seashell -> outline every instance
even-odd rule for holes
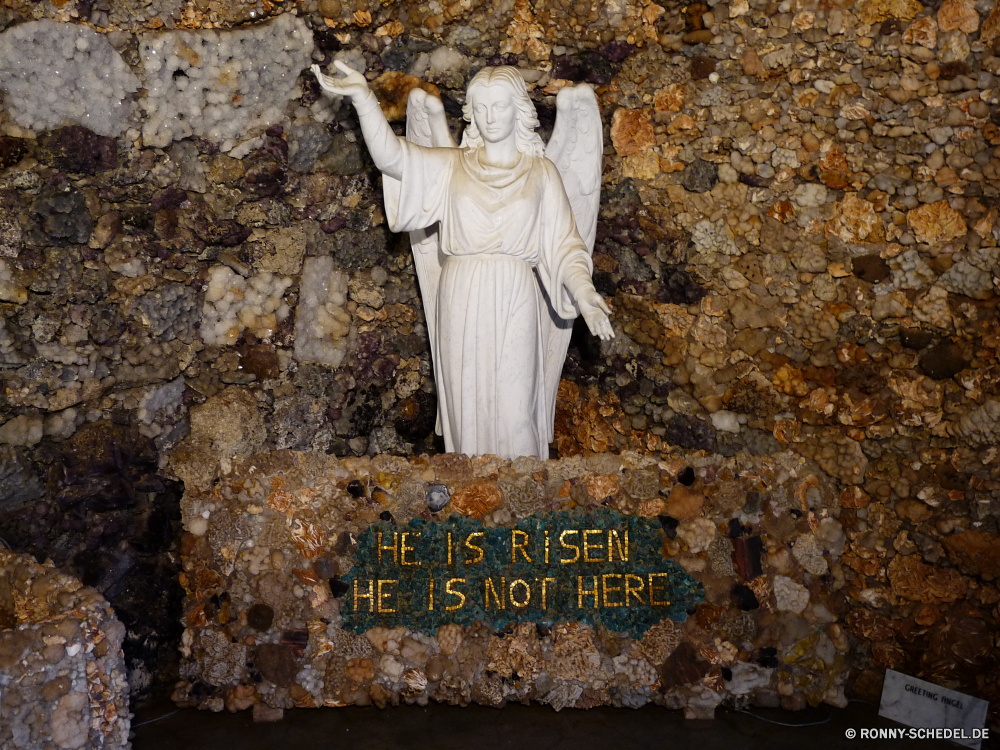
[[[423,672],[417,669],[408,669],[403,673],[403,678],[409,690],[416,692],[423,692],[427,686],[427,679]]]
[[[442,484],[433,484],[428,486],[426,496],[428,509],[432,512],[439,512],[445,508],[451,500],[451,494],[447,486]]]

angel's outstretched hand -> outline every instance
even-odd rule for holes
[[[601,295],[595,289],[591,288],[583,292],[577,300],[582,314],[592,334],[606,341],[614,337],[614,334],[609,317],[611,310]]]
[[[363,74],[351,68],[341,61],[337,60],[333,64],[345,76],[338,78],[331,77],[322,73],[318,65],[312,64],[311,68],[320,86],[326,93],[350,98],[354,104],[360,103],[367,96],[369,89],[367,82]]]

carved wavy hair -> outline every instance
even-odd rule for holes
[[[515,110],[515,127],[514,134],[517,151],[533,156],[543,156],[545,147],[541,138],[535,131],[539,124],[535,107],[528,95],[525,83],[517,69],[511,66],[485,67],[474,76],[467,89],[466,102],[463,108],[463,115],[468,124],[463,135],[461,146],[468,149],[475,149],[483,146],[484,141],[477,128],[473,114],[474,103],[479,95],[492,85],[505,85],[510,91]]]

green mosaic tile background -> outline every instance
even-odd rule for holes
[[[499,630],[512,623],[578,621],[637,636],[664,618],[683,622],[689,608],[705,600],[703,587],[676,563],[662,556],[663,533],[659,521],[602,510],[559,512],[525,518],[515,526],[487,529],[479,521],[455,514],[439,524],[416,518],[404,527],[385,522],[370,526],[361,536],[354,567],[344,580],[349,586],[342,609],[345,629],[359,633],[378,625],[390,627],[400,625],[431,634],[448,621],[466,625],[478,619]],[[545,560],[546,531],[549,542],[548,564]],[[649,591],[651,581],[655,587],[651,605]],[[626,607],[625,584],[629,585]]]

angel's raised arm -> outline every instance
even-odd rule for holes
[[[401,166],[403,155],[399,138],[393,132],[387,121],[375,96],[369,88],[363,74],[359,73],[340,61],[335,61],[334,65],[345,75],[340,78],[334,78],[323,74],[317,65],[312,65],[312,70],[322,90],[329,95],[348,97],[356,109],[364,139],[374,163],[383,174],[398,180],[402,178]]]

